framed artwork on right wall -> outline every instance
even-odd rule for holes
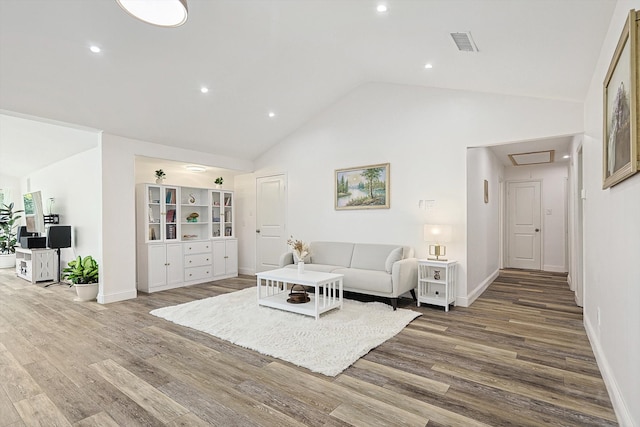
[[[604,103],[603,144],[603,189],[614,186],[638,172],[638,156],[640,143],[638,139],[638,87],[639,83],[638,72],[638,14],[635,10],[631,10],[628,16],[604,81],[603,96]]]

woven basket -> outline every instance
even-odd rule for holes
[[[304,286],[299,284],[294,284],[291,288],[291,292],[289,293],[289,297],[287,300],[288,303],[297,304],[306,303],[310,301],[310,299]]]

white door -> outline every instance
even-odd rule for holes
[[[237,240],[233,239],[225,240],[225,270],[226,274],[237,274],[238,270],[238,255],[237,257],[238,249],[238,245]]]
[[[516,268],[541,270],[541,204],[540,181],[529,181],[527,182],[508,182],[508,222],[509,226],[508,235],[508,257],[509,267]]]
[[[256,237],[256,272],[278,268],[279,256],[286,251],[285,219],[286,211],[286,188],[284,174],[275,176],[263,177],[256,179],[257,190]]]
[[[182,283],[184,280],[184,276],[183,245],[182,243],[166,244],[166,258],[167,266],[166,270],[167,284],[173,284]]]
[[[225,259],[226,255],[226,244],[224,240],[217,240],[213,242],[213,273],[214,277],[218,276],[222,276],[226,274],[226,263]]]
[[[167,276],[166,245],[164,244],[150,244],[148,247],[148,289],[150,290],[157,287],[166,285]]]

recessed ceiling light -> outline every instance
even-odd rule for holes
[[[571,157],[569,155],[565,155],[564,154],[563,159],[567,159]]]
[[[268,117],[270,118],[274,118],[276,114],[274,113],[276,112],[271,111],[268,113]]]
[[[201,87],[200,91],[204,94],[204,93],[208,93],[209,91],[210,90],[206,87]]]
[[[424,68],[427,69],[432,69],[433,67],[434,66],[430,63],[426,63],[428,64],[425,64]]]
[[[186,165],[185,168],[193,172],[202,172],[206,170],[206,167],[198,165]]]
[[[94,53],[99,53],[101,52],[101,48],[95,45],[91,45],[93,46],[90,46],[90,51]]]
[[[386,5],[382,4],[380,4],[376,7],[376,11],[380,13],[384,13],[387,12],[388,9]]]

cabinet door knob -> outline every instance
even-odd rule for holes
[[[191,259],[189,262],[190,263],[192,263]]]
[[[209,261],[209,258],[206,258],[206,261]]]

